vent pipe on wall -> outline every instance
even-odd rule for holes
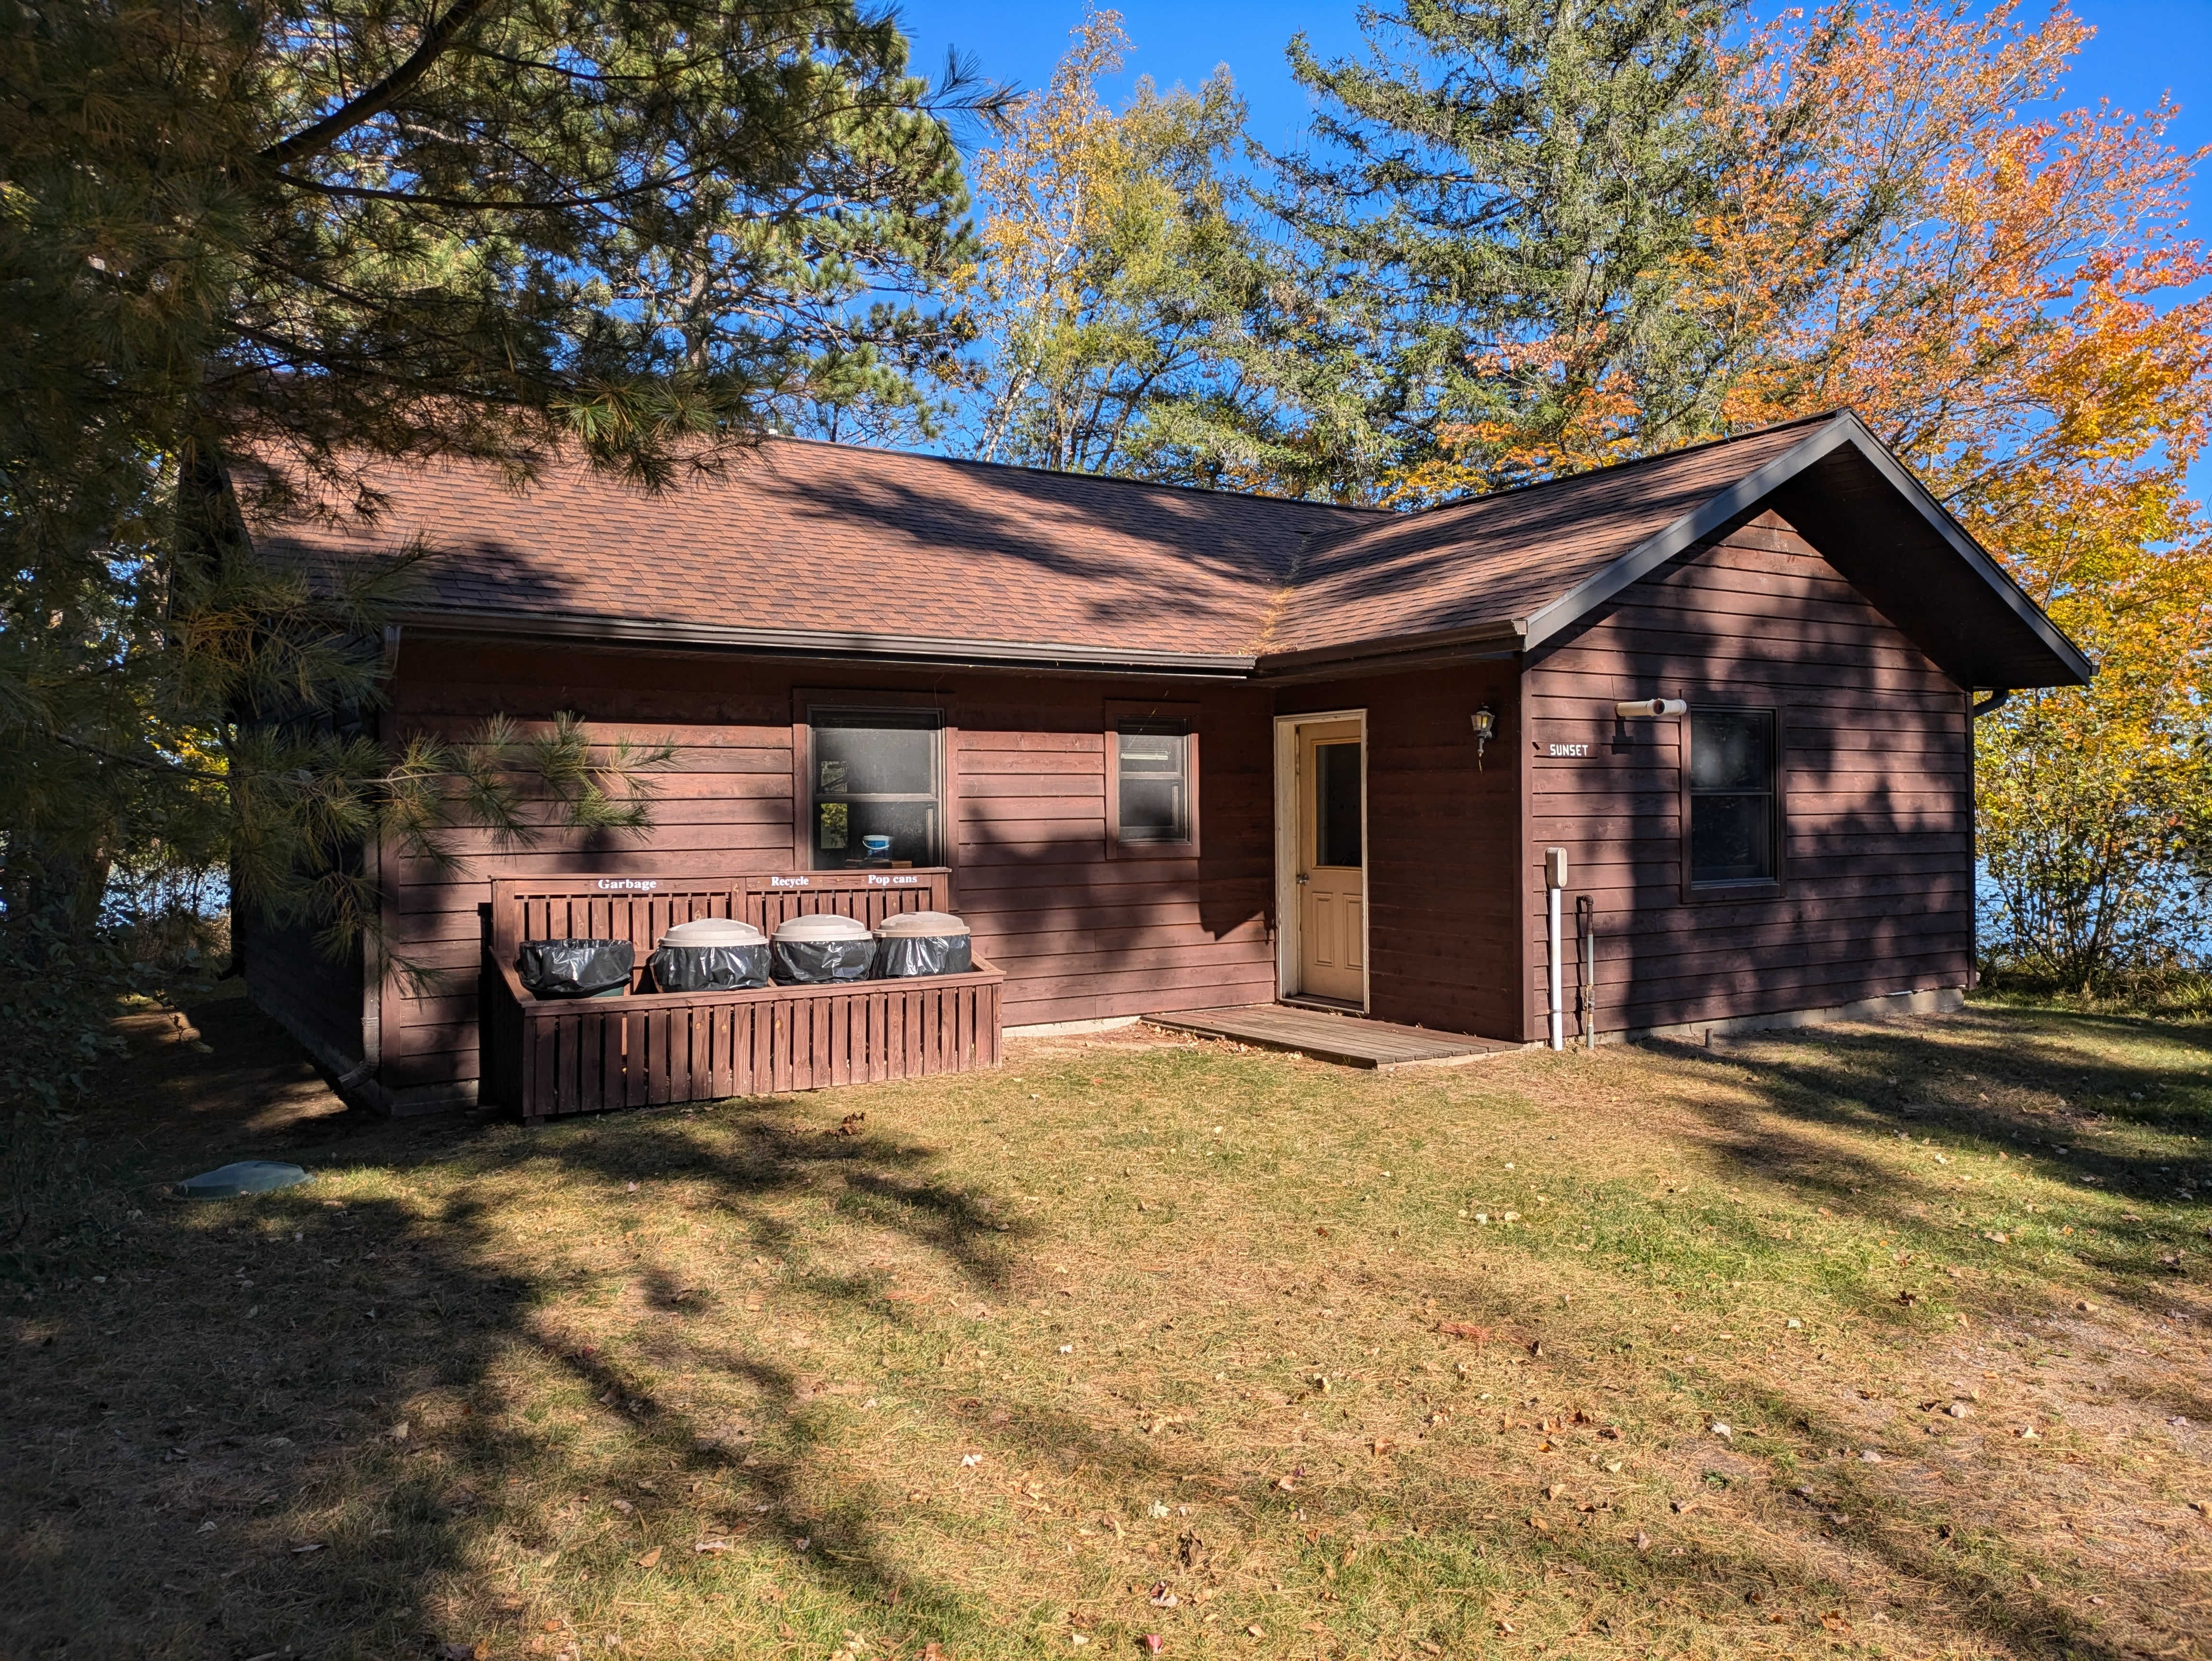
[[[1568,880],[1567,849],[1551,846],[1545,852],[1545,873],[1547,893],[1547,933],[1548,946],[1549,1048],[1555,1051],[1564,1049],[1564,1026],[1562,1001],[1562,960],[1561,896]]]

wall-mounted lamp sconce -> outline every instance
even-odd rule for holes
[[[1479,708],[1470,717],[1472,727],[1478,744],[1478,770],[1481,769],[1484,752],[1488,743],[1496,736],[1496,715],[1487,704]]]
[[[1622,701],[1616,703],[1616,715],[1622,720],[1678,716],[1686,713],[1687,705],[1684,700],[1654,697],[1647,699]]]

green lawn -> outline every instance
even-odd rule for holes
[[[470,1117],[386,1123],[342,1112],[259,1019],[235,1001],[194,1008],[212,1055],[171,1043],[140,1055],[76,1125],[106,1173],[9,1306],[0,1653],[9,1657],[927,1657],[1166,1656],[2178,1656],[2209,1654],[2212,1029],[1984,1007],[1948,1021],[1802,1034],[1702,1051],[1640,1047],[1375,1076],[1146,1031],[1017,1044],[999,1074],[599,1118],[535,1131]],[[252,1202],[181,1202],[153,1184],[250,1154],[300,1159],[319,1180]]]

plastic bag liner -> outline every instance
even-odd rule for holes
[[[957,916],[936,910],[897,914],[885,918],[876,930],[877,951],[873,972],[878,978],[888,978],[969,972],[973,967],[972,942],[968,925]]]
[[[777,928],[771,949],[773,977],[779,982],[800,984],[823,984],[864,981],[872,976],[877,943],[866,927],[852,918],[827,914],[795,917]]]
[[[973,970],[972,939],[965,933],[957,935],[887,937],[877,941],[874,975],[880,978],[965,973]]]
[[[541,999],[617,996],[627,991],[635,957],[631,942],[619,940],[561,939],[523,942],[516,964],[518,976],[525,988]]]
[[[762,939],[750,943],[696,946],[664,944],[649,956],[647,968],[654,986],[662,992],[720,991],[763,988],[769,983],[769,945]]]

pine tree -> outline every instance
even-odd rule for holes
[[[535,749],[495,732],[457,752],[375,732],[380,619],[416,550],[380,575],[338,587],[257,564],[223,492],[226,464],[246,450],[275,458],[325,511],[373,514],[374,468],[394,460],[469,455],[526,482],[557,447],[662,488],[773,429],[848,415],[894,422],[922,409],[965,338],[965,320],[938,301],[975,258],[948,113],[995,106],[995,94],[913,76],[894,21],[837,0],[84,0],[0,12],[0,897],[6,922],[65,934],[95,915],[116,861],[229,857],[240,881],[271,903],[306,906],[345,936],[363,921],[346,849],[384,834],[430,843],[454,816],[512,816],[516,791],[549,788],[574,823],[635,822],[639,777],[570,731]]]
[[[1365,417],[1388,461],[1374,484],[1385,498],[1417,502],[1550,472],[1563,451],[1589,458],[1662,446],[1705,422],[1711,346],[1702,319],[1678,307],[1678,264],[1716,199],[1729,135],[1707,112],[1722,84],[1721,36],[1738,11],[1735,0],[1407,0],[1397,8],[1363,9],[1365,58],[1323,63],[1300,35],[1289,49],[1293,73],[1321,100],[1311,146],[1279,160],[1273,204],[1304,245],[1310,283],[1335,332],[1350,332],[1377,375]]]

